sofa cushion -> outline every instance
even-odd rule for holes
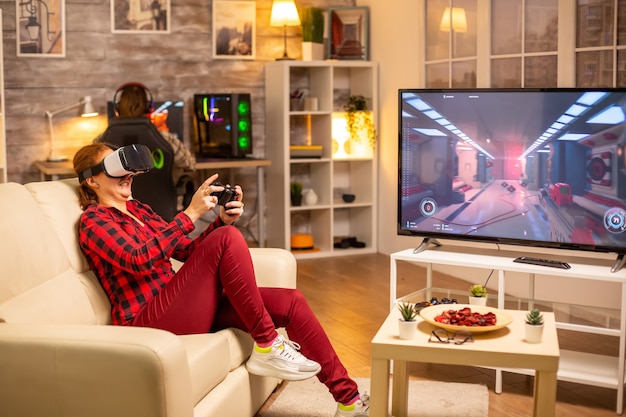
[[[199,402],[202,398],[216,386],[225,379],[230,370],[230,347],[228,343],[228,339],[222,331],[217,333],[185,335],[179,336],[184,346],[187,356],[191,375],[192,397],[195,404]]]
[[[96,318],[90,301],[85,292],[82,282],[73,270],[69,269],[67,271],[0,304],[0,322],[15,323],[60,324],[96,324]]]
[[[79,206],[77,190],[78,182],[77,178],[72,178],[59,181],[45,182],[35,182],[26,184],[25,187],[29,190],[57,236],[61,242],[72,267],[79,272],[87,271],[89,268],[86,260],[80,249],[77,237],[78,235],[78,224],[82,211]]]
[[[253,340],[249,334],[239,329],[229,328],[215,333],[186,335],[180,336],[187,353],[192,382],[192,389],[194,401],[198,402],[209,392],[226,378],[229,373],[243,364],[248,358],[253,346]]]
[[[0,265],[2,265],[2,278],[0,282],[0,304],[65,272],[70,269],[70,263],[56,232],[50,225],[34,199],[24,186],[13,183],[0,184],[0,219],[6,219],[0,223],[0,234],[3,238],[0,244]]]

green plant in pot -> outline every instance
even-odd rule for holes
[[[398,303],[398,310],[400,311],[401,317],[398,322],[399,328],[399,335],[400,339],[409,340],[415,338],[417,331],[417,327],[416,318],[418,314],[418,310],[414,303],[404,302]]]
[[[485,286],[480,284],[475,284],[470,287],[469,294],[469,303],[472,305],[480,305],[482,306],[486,305],[487,297],[487,290]]]
[[[308,7],[300,9],[300,16],[302,31],[302,46],[303,60],[307,61],[312,60],[322,60],[324,57],[323,45],[324,27],[324,18],[322,9],[313,7]]]
[[[348,132],[351,139],[360,142],[361,138],[361,132],[364,132],[369,144],[373,150],[375,149],[376,143],[376,132],[373,120],[373,116],[368,106],[368,101],[369,99],[362,95],[351,95],[348,100],[348,101],[343,107],[346,119]]]
[[[526,323],[525,327],[526,339],[527,343],[540,343],[542,338],[544,319],[543,321],[543,316],[539,309],[534,308],[527,313],[525,321]]]
[[[295,182],[290,182],[290,194],[291,202],[292,206],[300,206],[302,203],[302,190],[303,188],[302,183],[293,181]]]

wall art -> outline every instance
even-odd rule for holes
[[[255,38],[256,30],[255,26],[256,16],[256,2],[252,1],[227,1],[213,0],[213,15],[212,46],[214,59],[247,59],[251,60],[255,58],[255,54],[256,42]]]
[[[339,8],[329,8],[329,36],[328,49],[326,58],[342,60],[369,60],[369,7],[339,7]]]
[[[170,26],[171,16],[170,0],[111,0],[111,29],[112,33],[147,33],[145,32],[166,34],[170,33]]]
[[[16,24],[17,56],[44,57],[65,57],[65,0],[16,0]]]

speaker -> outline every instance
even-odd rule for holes
[[[121,95],[127,88],[136,87],[140,89],[144,92],[146,100],[146,107],[144,111],[145,114],[151,114],[154,110],[154,102],[152,94],[146,86],[141,83],[137,82],[130,82],[122,85],[117,89],[114,95],[113,102],[114,109],[116,118],[119,114],[119,100]]]

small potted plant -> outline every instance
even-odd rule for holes
[[[540,343],[542,338],[543,326],[543,316],[540,311],[541,310],[535,308],[531,310],[527,313],[525,322],[526,322],[525,328],[526,332],[526,341],[529,343]]]
[[[401,318],[399,320],[399,337],[402,339],[409,340],[414,338],[416,334],[417,330],[416,319],[419,310],[416,308],[415,304],[407,302],[403,302],[398,304],[398,308],[401,314]]]
[[[469,302],[470,305],[478,305],[485,306],[487,299],[487,290],[485,286],[480,284],[475,284],[470,287]]]
[[[372,112],[370,111],[367,103],[368,99],[362,95],[351,95],[349,98],[347,103],[343,107],[345,114],[348,132],[351,139],[358,143],[362,143],[362,136],[365,136],[367,142],[373,150],[375,149],[376,143],[376,131],[374,125]]]
[[[290,182],[290,191],[291,205],[294,206],[301,206],[302,202],[302,183],[293,181],[295,182]]]
[[[322,9],[313,7],[305,7],[300,10],[300,15],[302,31],[302,38],[303,60],[307,61],[323,59],[324,18]]]

